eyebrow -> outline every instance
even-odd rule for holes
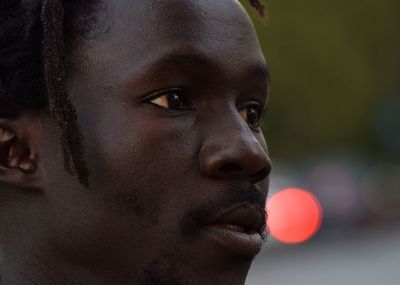
[[[257,79],[266,79],[269,84],[271,81],[271,77],[269,69],[267,64],[263,63],[264,64],[259,64],[252,66],[248,69],[246,73],[247,73],[249,77]]]
[[[220,68],[219,64],[214,60],[200,53],[173,53],[164,55],[150,64],[143,69],[149,71],[158,69],[163,67],[167,67],[175,65],[186,66],[191,69],[194,66],[202,66],[216,70],[219,70]],[[265,80],[270,83],[271,78],[268,66],[265,62],[258,62],[248,67],[242,72],[245,77],[251,80]]]

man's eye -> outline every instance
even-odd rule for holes
[[[182,90],[169,90],[164,92],[158,96],[153,98],[154,99],[149,100],[150,103],[163,108],[173,110],[185,110],[190,109],[190,107],[184,95],[182,94]]]
[[[260,124],[261,114],[261,110],[260,112],[261,107],[250,105],[251,106],[247,106],[239,111],[242,117],[247,123],[251,128],[259,128]]]

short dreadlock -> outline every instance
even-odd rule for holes
[[[102,0],[88,0],[84,1],[74,0],[65,1],[61,0],[1,0],[0,5],[0,117],[14,119],[18,117],[21,113],[26,111],[47,110],[56,120],[61,132],[62,146],[65,169],[71,174],[76,174],[79,180],[85,187],[89,187],[89,172],[84,159],[84,152],[81,133],[77,121],[76,111],[68,96],[65,88],[66,76],[64,41],[72,30],[66,28],[66,22],[70,23],[76,19],[85,17],[90,18],[93,12],[91,8]],[[265,9],[260,0],[247,0],[263,18]],[[81,25],[73,25],[82,33],[88,29],[87,20]]]

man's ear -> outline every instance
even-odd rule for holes
[[[37,160],[35,154],[30,147],[28,138],[29,134],[24,133],[27,128],[16,128],[16,122],[12,123],[8,120],[0,119],[0,181],[4,184],[20,188],[29,189],[36,188],[35,183],[37,172]]]

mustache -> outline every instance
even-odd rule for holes
[[[216,200],[209,201],[187,212],[183,218],[181,224],[181,230],[186,237],[194,239],[199,234],[201,227],[211,221],[222,209],[226,209],[240,203],[247,203],[257,207],[264,217],[266,217],[265,203],[266,203],[267,196],[260,191],[258,189],[254,184],[248,185],[236,185],[229,187],[224,196]],[[265,233],[266,227],[266,219],[263,219],[263,224],[260,230],[261,233]],[[263,234],[263,240],[267,237]]]

